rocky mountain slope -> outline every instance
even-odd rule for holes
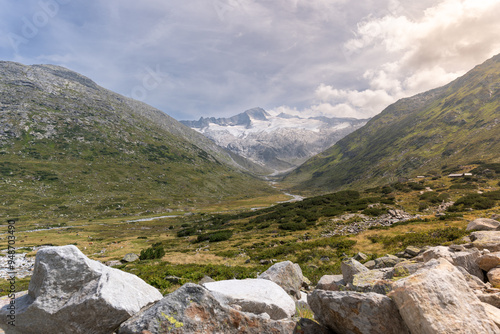
[[[58,66],[44,65],[27,66],[10,62],[0,62],[0,175],[2,214],[9,216],[91,216],[95,214],[116,215],[145,212],[162,212],[192,203],[219,201],[224,198],[242,197],[273,192],[266,184],[249,176],[230,154],[203,136],[185,126],[158,110],[100,87],[86,77]],[[250,168],[251,163],[238,159]]]
[[[261,108],[254,108],[229,118],[201,118],[197,121],[180,121],[184,124],[198,131],[211,139],[220,146],[228,149],[237,154],[245,157],[275,172],[281,172],[296,167],[314,155],[331,146],[340,139],[365,124],[367,120],[347,118],[329,118],[325,117],[303,118],[282,113],[277,115],[272,115]]]
[[[447,85],[409,98],[402,99],[386,108],[383,112],[372,119],[363,127],[341,140],[329,149],[311,159],[288,175],[285,180],[299,189],[330,191],[348,186],[364,187],[395,181],[401,178],[414,177],[418,175],[437,175],[452,172],[455,167],[480,162],[500,162],[500,54],[478,66],[466,74]]]

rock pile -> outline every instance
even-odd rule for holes
[[[372,227],[378,226],[387,227],[397,223],[419,218],[419,216],[414,216],[402,210],[396,209],[390,209],[387,213],[375,218],[369,218],[368,216],[360,214],[349,214],[341,216],[340,219],[334,219],[331,221],[338,224],[335,227],[327,233],[323,234],[324,237],[328,237],[342,235],[357,234]],[[343,221],[348,221],[354,218],[361,220],[347,224],[341,222]]]
[[[189,283],[164,297],[155,289],[136,277],[88,259],[73,246],[47,248],[38,252],[32,280],[27,294],[17,299],[16,328],[10,326],[4,321],[9,313],[9,301],[0,300],[0,316],[4,319],[0,326],[8,333],[104,333],[109,334],[212,333],[363,334],[385,334],[500,333],[500,237],[497,224],[488,221],[475,223],[482,231],[472,231],[469,244],[420,248],[410,247],[396,256],[389,255],[361,264],[367,258],[360,253],[341,264],[342,275],[324,275],[310,294],[304,287],[310,285],[298,265],[288,261],[275,264],[256,279],[211,282],[207,279],[202,285]],[[296,319],[295,310],[306,306],[316,319]]]

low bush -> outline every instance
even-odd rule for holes
[[[165,255],[165,251],[163,247],[162,243],[154,243],[150,248],[141,250],[139,258],[142,260],[158,259],[163,257]]]

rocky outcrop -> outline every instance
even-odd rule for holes
[[[303,276],[302,271],[299,265],[291,262],[292,261],[285,261],[273,265],[267,270],[257,277],[261,279],[266,279],[271,281],[277,284],[281,287],[290,295],[297,300],[300,299],[300,289],[303,283]]]
[[[315,290],[309,297],[309,303],[319,323],[325,325],[336,333],[343,334],[359,333],[374,334],[402,334],[409,333],[407,327],[400,316],[397,307],[390,298],[376,293],[359,293],[350,291],[340,292],[319,290]]]
[[[412,333],[426,333],[430,334],[457,333],[499,333],[498,328],[488,316],[482,304],[469,287],[462,274],[449,262],[443,258],[430,260],[426,266],[409,277],[397,281],[394,285],[394,289],[390,295],[398,307],[400,313]]]
[[[267,313],[270,318],[276,320],[292,317],[295,313],[295,302],[281,287],[272,281],[261,279],[247,279],[245,280],[228,280],[209,283],[205,283],[204,287],[211,291],[217,300],[223,304],[234,306],[237,304],[241,311],[256,314]]]
[[[222,303],[207,289],[198,285],[188,283],[147,309],[129,319],[120,326],[118,334],[153,334],[170,333],[174,334],[189,333],[209,334],[214,333],[246,333],[250,334],[273,333],[293,333],[295,326],[295,322],[290,320],[280,321],[271,320],[267,317],[241,312]]]
[[[163,297],[159,291],[146,283],[136,276],[116,269],[110,268],[96,261],[90,260],[73,245],[60,247],[49,247],[38,251],[28,294],[16,300],[16,324],[15,328],[9,325],[0,325],[9,333],[61,333],[76,334],[98,333],[107,334],[111,333],[123,322],[146,306],[159,300]],[[0,310],[2,321],[8,313],[7,305]]]

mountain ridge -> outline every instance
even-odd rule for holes
[[[309,160],[285,177],[284,181],[289,183],[296,190],[309,188],[319,190],[330,191],[351,186],[362,187],[396,181],[400,178],[414,177],[421,174],[436,175],[450,167],[482,161],[491,162],[500,162],[500,144],[497,133],[500,122],[500,54],[475,67],[463,76],[442,87],[399,100],[371,119],[365,126],[350,134],[330,148]]]
[[[363,119],[329,117],[303,117],[283,113],[273,115],[261,108],[257,107],[228,118],[202,117],[197,121],[180,121],[184,124],[205,135],[219,145],[268,169],[276,174],[292,169],[298,166],[310,157],[329,147],[347,134],[365,124],[367,120]]]
[[[221,148],[205,137],[183,125],[159,110],[100,87],[88,78],[62,67],[51,65],[25,65],[9,62],[0,62],[0,171],[2,192],[0,201],[5,207],[4,214],[8,216],[47,216],[128,215],[143,212],[163,212],[195,203],[212,203],[229,198],[247,198],[250,194],[259,195],[277,193],[266,184],[252,177],[249,171],[253,166]]]

